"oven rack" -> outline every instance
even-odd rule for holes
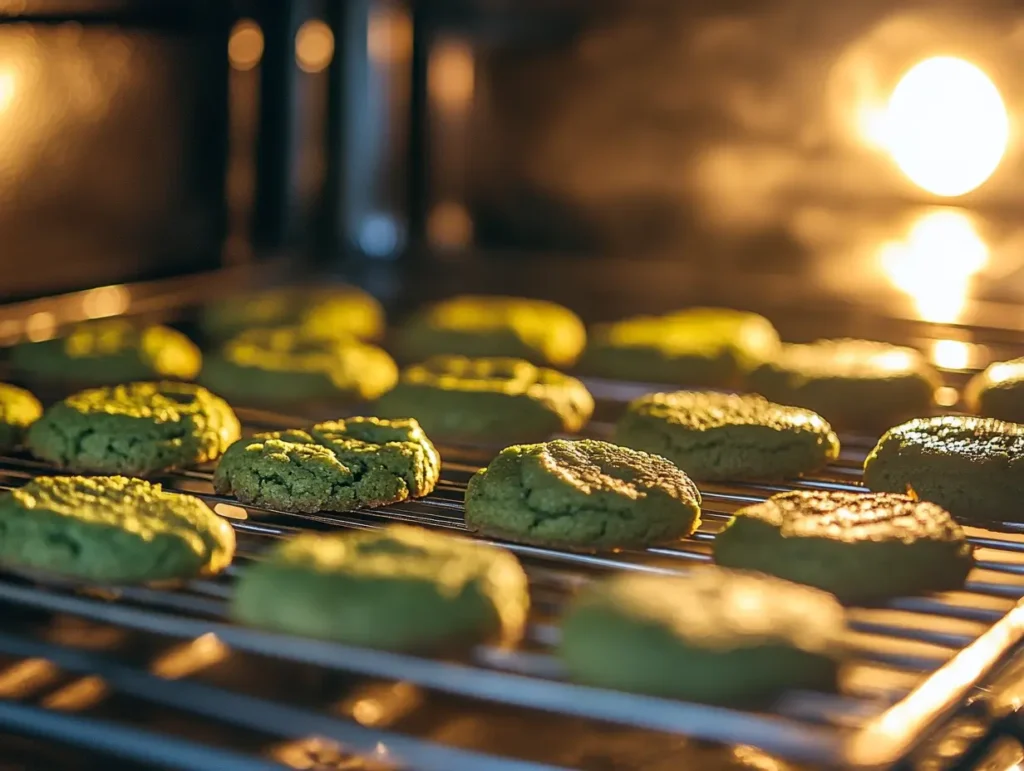
[[[174,642],[197,640],[212,633],[232,650],[390,681],[403,681],[460,698],[690,737],[717,743],[753,746],[787,760],[830,766],[881,768],[898,762],[970,700],[1013,656],[1024,633],[1024,562],[1024,526],[1011,523],[968,529],[979,562],[963,592],[897,599],[880,607],[851,609],[850,645],[856,653],[840,694],[789,692],[767,711],[750,712],[593,688],[565,682],[551,647],[557,643],[556,615],[568,596],[591,577],[620,569],[672,574],[709,560],[709,544],[734,509],[787,489],[860,490],[860,466],[871,440],[846,436],[842,456],[823,473],[784,484],[703,485],[703,524],[693,537],[672,546],[601,554],[579,554],[541,547],[502,543],[520,557],[530,577],[535,611],[525,645],[512,652],[481,645],[461,659],[445,660],[363,649],[239,627],[225,618],[233,577],[275,540],[301,531],[376,527],[402,521],[463,535],[462,503],[466,482],[490,450],[441,450],[445,460],[438,489],[425,499],[344,514],[299,515],[245,506],[213,492],[209,467],[154,477],[169,489],[198,495],[233,523],[240,544],[235,564],[219,578],[193,581],[176,590],[144,587],[110,589],[100,597],[70,586],[11,577],[0,581],[0,602],[150,634]],[[0,655],[45,659],[68,671],[99,676],[117,690],[154,703],[261,732],[273,739],[295,739],[313,734],[336,741],[355,754],[402,767],[441,771],[555,768],[531,761],[484,754],[362,725],[356,721],[183,679],[168,679],[95,653],[2,631]],[[55,736],[94,749],[114,748],[137,759],[174,758],[173,767],[202,769],[280,767],[255,757],[236,756],[183,739],[138,735],[137,729],[0,701],[0,728]],[[60,472],[25,456],[0,457],[0,487],[15,487],[38,475]],[[240,411],[248,431],[303,422],[266,413]],[[605,435],[608,426],[593,425],[592,434]]]

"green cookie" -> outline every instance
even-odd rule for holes
[[[775,355],[779,344],[778,334],[768,320],[756,314],[721,308],[695,308],[664,316],[643,316],[596,326],[591,332],[589,344],[578,364],[579,371],[593,376],[642,382],[669,383],[702,387],[728,387],[738,385],[746,373]]]
[[[921,499],[934,502],[951,512],[955,517],[973,520],[1022,522],[1024,518],[1021,503],[1024,498],[1024,425],[987,418],[947,416],[913,420],[888,430],[865,460],[864,482],[871,489],[877,491],[905,492],[909,489]]]
[[[200,321],[203,332],[212,340],[227,340],[248,329],[283,326],[299,326],[309,335],[319,337],[373,339],[379,337],[384,327],[384,312],[377,300],[362,290],[349,286],[327,287],[288,287],[245,293],[219,301],[204,308]]]
[[[257,434],[230,447],[216,468],[213,483],[217,493],[233,495],[243,503],[291,512],[347,511],[360,507],[376,507],[430,494],[439,478],[441,458],[415,419],[386,420],[364,416],[316,424],[309,431],[293,430]]]
[[[880,430],[911,417],[922,416],[932,411],[934,394],[942,379],[917,350],[867,340],[839,339],[818,341],[804,345],[785,345],[776,359],[752,372],[748,384],[750,389],[773,401],[808,408],[818,413],[840,430]]]
[[[742,508],[714,541],[714,561],[721,566],[755,570],[829,591],[846,603],[863,603],[900,596],[962,588],[974,561],[962,528],[940,507],[905,495],[810,491],[796,491],[776,495],[762,503]]]
[[[964,400],[969,410],[983,416],[1019,423],[1024,422],[1024,357],[1008,361],[994,363],[970,380],[964,392]]]
[[[779,480],[819,469],[839,456],[839,441],[827,422],[812,411],[774,404],[756,395],[736,395],[707,392],[652,393],[632,402],[616,426],[614,441],[618,444],[666,457],[696,480]]]
[[[327,535],[303,534],[276,546],[269,558],[246,569],[238,582],[231,609],[234,618],[246,624],[355,645],[403,651],[436,648],[448,644],[464,644],[494,639],[510,645],[521,637],[530,603],[526,575],[513,555],[498,548],[413,527],[396,525],[372,532],[344,532]]]
[[[626,573],[588,587],[572,603],[562,623],[561,657],[573,679],[596,686],[717,704],[751,706],[776,696],[786,689],[834,690],[845,625],[843,608],[827,593],[754,573],[734,572],[703,566],[677,577]]]
[[[0,564],[14,568],[38,570],[66,577],[111,584],[190,578],[219,572],[230,564],[236,547],[232,526],[194,496],[165,492],[159,484],[118,476],[104,477],[39,477],[10,492],[0,493]]]
[[[457,442],[519,442],[543,440],[558,432],[577,432],[593,414],[594,402],[584,385],[576,379],[550,369],[536,367],[525,360],[501,358],[470,359],[457,356],[441,356],[403,370],[400,383],[377,402],[375,413],[385,417],[415,417],[428,434],[438,440]]]
[[[27,391],[12,385],[0,383],[0,452],[9,452],[22,443],[26,429],[42,415],[42,406],[36,397]]]
[[[566,367],[574,362],[585,344],[586,332],[581,320],[571,310],[550,302],[514,297],[466,295],[453,298],[434,305],[416,315],[398,331],[395,340],[396,354],[405,361],[418,362],[436,355],[452,354],[473,357],[505,357],[525,359],[540,365]]]
[[[204,388],[184,383],[163,382],[159,383],[139,383],[84,390],[50,407],[28,430],[27,446],[36,457],[75,471],[96,473],[143,474],[190,466],[216,459],[240,434],[239,422],[229,405]]]
[[[84,385],[100,385],[139,380],[160,379],[191,380],[199,373],[202,359],[199,349],[182,333],[161,325],[136,326],[124,319],[111,319],[84,323],[73,329],[67,336],[34,343],[23,343],[11,348],[11,367],[25,378],[35,381],[54,381]]]
[[[464,506],[467,528],[482,535],[526,543],[589,550],[640,547],[675,540],[691,534],[700,523],[700,494],[688,476],[664,458],[594,440],[556,440],[545,443],[513,446],[502,450],[490,465],[476,473],[469,482]]]
[[[219,353],[207,356],[199,381],[215,392],[239,402],[266,404],[299,403],[328,399],[367,400],[375,398],[395,385],[398,376],[396,364],[386,352],[375,346],[355,341],[312,336],[295,327],[247,330],[225,344]]]

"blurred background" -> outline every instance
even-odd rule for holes
[[[815,0],[424,0],[414,3],[397,0],[0,0],[0,296],[16,299],[241,266],[275,265],[347,276],[402,306],[439,293],[495,287],[565,301],[593,319],[709,301],[762,309],[776,306],[866,317],[878,314],[938,324],[1024,328],[1021,211],[1024,187],[1019,126],[1024,90],[1017,54],[1024,42],[1024,4],[1015,0],[917,0],[822,3]]]

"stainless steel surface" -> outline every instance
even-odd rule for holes
[[[461,502],[467,479],[489,451],[448,450],[440,486],[429,498],[379,509],[339,514],[298,515],[247,507],[212,492],[208,467],[163,477],[166,487],[196,494],[230,517],[239,537],[239,554],[234,566],[221,579],[193,581],[180,589],[124,588],[101,594],[11,579],[0,582],[0,602],[80,618],[117,630],[134,630],[166,642],[204,640],[212,633],[235,653],[253,654],[391,682],[402,682],[458,697],[473,711],[487,703],[595,720],[592,731],[611,724],[760,749],[786,759],[824,765],[883,767],[898,761],[963,705],[1011,656],[1024,633],[1024,607],[1016,607],[1024,592],[1024,526],[1009,523],[993,528],[970,527],[979,562],[964,592],[900,599],[877,608],[852,610],[849,643],[857,655],[845,672],[840,694],[792,692],[764,712],[747,712],[585,687],[564,681],[552,648],[559,634],[553,616],[580,584],[608,571],[634,570],[675,573],[707,561],[711,541],[734,509],[786,488],[857,490],[868,438],[845,437],[843,457],[824,473],[783,485],[704,485],[704,524],[694,536],[674,546],[592,555],[505,544],[521,558],[531,578],[535,611],[526,645],[511,653],[481,646],[464,658],[443,660],[361,649],[238,627],[224,617],[233,578],[274,541],[305,529],[376,528],[390,522],[411,522],[457,534],[464,533]],[[339,742],[347,751],[417,769],[546,768],[551,764],[489,755],[359,724],[358,720],[207,684],[159,676],[144,665],[109,660],[97,653],[4,630],[0,635],[0,655],[48,660],[67,672],[98,675],[114,690],[142,700],[265,734],[268,741],[314,735]],[[141,751],[158,746],[119,732],[132,728],[110,723],[92,725],[16,701],[0,703],[0,728],[40,730],[93,748],[104,738]],[[38,474],[56,470],[20,455],[0,459],[0,485],[13,488]],[[170,741],[186,768],[228,768],[231,764],[200,744]],[[263,413],[242,413],[250,430],[287,424],[297,420]],[[625,394],[634,389],[604,386],[603,392]]]

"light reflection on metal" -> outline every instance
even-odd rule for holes
[[[439,203],[432,209],[428,219],[427,227],[428,237],[432,245],[441,248],[452,249],[466,246],[472,241],[474,230],[473,222],[466,208],[461,204],[449,201]]]
[[[367,30],[367,45],[369,57],[377,64],[408,62],[412,52],[413,38],[411,17],[407,11],[398,7],[376,4],[370,14]]]
[[[475,68],[472,48],[463,41],[444,41],[437,44],[431,52],[428,70],[428,88],[433,102],[443,109],[455,110],[466,107],[473,98],[475,86]]]
[[[214,506],[215,513],[226,518],[238,520],[245,520],[249,517],[247,511],[242,507],[224,503],[219,503]]]
[[[53,663],[43,659],[31,658],[19,661],[0,671],[0,698],[11,700],[24,698],[55,681],[58,677],[59,671]]]
[[[989,77],[978,67],[962,59],[951,57],[933,57],[918,63],[902,77],[885,106],[874,106],[866,109],[863,116],[863,129],[869,140],[886,151],[900,169],[914,184],[935,195],[953,197],[965,194],[983,184],[997,168],[1006,150],[1009,139],[1009,119],[1000,93]]]
[[[49,695],[42,701],[42,705],[49,709],[64,711],[81,711],[94,706],[104,699],[109,694],[109,687],[101,678],[94,676],[86,676],[75,681]]]
[[[175,679],[188,676],[223,661],[230,654],[230,649],[212,633],[207,633],[189,642],[177,645],[154,660],[150,668],[155,675],[169,679]]]
[[[934,399],[936,404],[942,407],[953,407],[959,400],[959,393],[956,388],[949,386],[941,386],[934,391]]]
[[[968,368],[971,357],[971,347],[969,343],[951,339],[935,340],[931,351],[931,359],[939,368],[950,370],[963,370]]]
[[[930,322],[954,322],[960,318],[969,294],[973,277],[986,266],[989,256],[988,247],[976,230],[970,217],[964,211],[948,208],[929,211],[913,224],[904,240],[887,242],[879,249],[879,258],[883,271],[895,286],[910,296],[921,319]]]
[[[92,319],[114,316],[124,313],[128,307],[130,296],[128,290],[122,285],[114,285],[95,289],[86,293],[82,300],[82,308],[85,316]]]
[[[319,73],[326,69],[332,60],[334,52],[334,36],[328,25],[321,20],[310,20],[301,25],[297,33],[295,44],[296,60],[300,69],[308,73]]]
[[[228,52],[229,60],[233,68],[244,71],[253,69],[258,65],[262,57],[264,48],[264,37],[261,29],[257,23],[250,19],[242,19],[234,26],[229,39]]]
[[[25,334],[29,341],[36,342],[46,340],[52,338],[56,332],[56,319],[53,313],[47,312],[39,312],[31,314],[26,320],[25,325]]]

